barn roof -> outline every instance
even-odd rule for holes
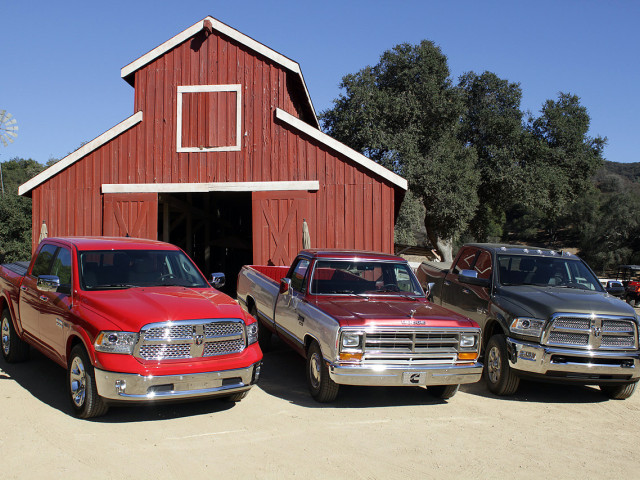
[[[168,51],[197,34],[205,28],[209,28],[230,38],[259,54],[271,60],[289,70],[298,76],[305,93],[308,104],[316,127],[319,128],[319,123],[305,82],[299,64],[259,42],[212,17],[208,16],[196,23],[132,62],[121,69],[121,77],[133,86],[134,72],[150,63]]]

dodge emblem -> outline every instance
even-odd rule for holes
[[[592,331],[595,338],[599,338],[602,332],[602,331],[600,327],[596,327],[594,326]]]

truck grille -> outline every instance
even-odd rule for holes
[[[391,330],[376,329],[375,331],[364,332],[363,344],[364,348],[363,361],[371,363],[412,364],[451,363],[456,361],[460,347],[460,331],[436,330],[395,329]],[[463,332],[461,333],[478,335],[478,331]],[[476,351],[477,345],[465,351]]]
[[[595,316],[584,314],[559,314],[554,317],[543,334],[542,343],[551,346],[573,347],[587,349],[636,349],[638,345],[637,331],[635,321],[629,318],[608,316]]]
[[[192,320],[177,322],[163,322],[146,325],[141,329],[139,341],[134,350],[134,356],[146,360],[168,360],[207,357],[242,352],[246,345],[246,337],[244,323],[238,319],[205,319],[203,320]]]

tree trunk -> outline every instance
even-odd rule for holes
[[[443,262],[453,262],[453,238],[449,238],[445,239],[440,237],[434,230],[433,226],[430,221],[428,213],[427,213],[424,220],[427,236],[431,244],[436,250],[440,256]]]

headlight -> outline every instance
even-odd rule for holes
[[[104,331],[99,333],[94,344],[96,351],[108,353],[128,354],[132,354],[135,346],[138,340],[138,333],[117,331]]]
[[[545,324],[544,320],[532,318],[515,318],[512,322],[509,330],[513,333],[529,336],[538,337],[538,339],[541,335]]]
[[[259,323],[255,322],[254,323],[246,325],[247,339],[247,345],[250,345],[258,341],[258,324]]]
[[[352,349],[361,347],[361,340],[362,336],[358,333],[354,333],[344,332],[342,335],[342,341],[341,343],[343,348]]]
[[[460,347],[463,348],[471,348],[475,346],[476,346],[477,340],[477,336],[475,335],[466,335],[464,334],[460,336]]]

